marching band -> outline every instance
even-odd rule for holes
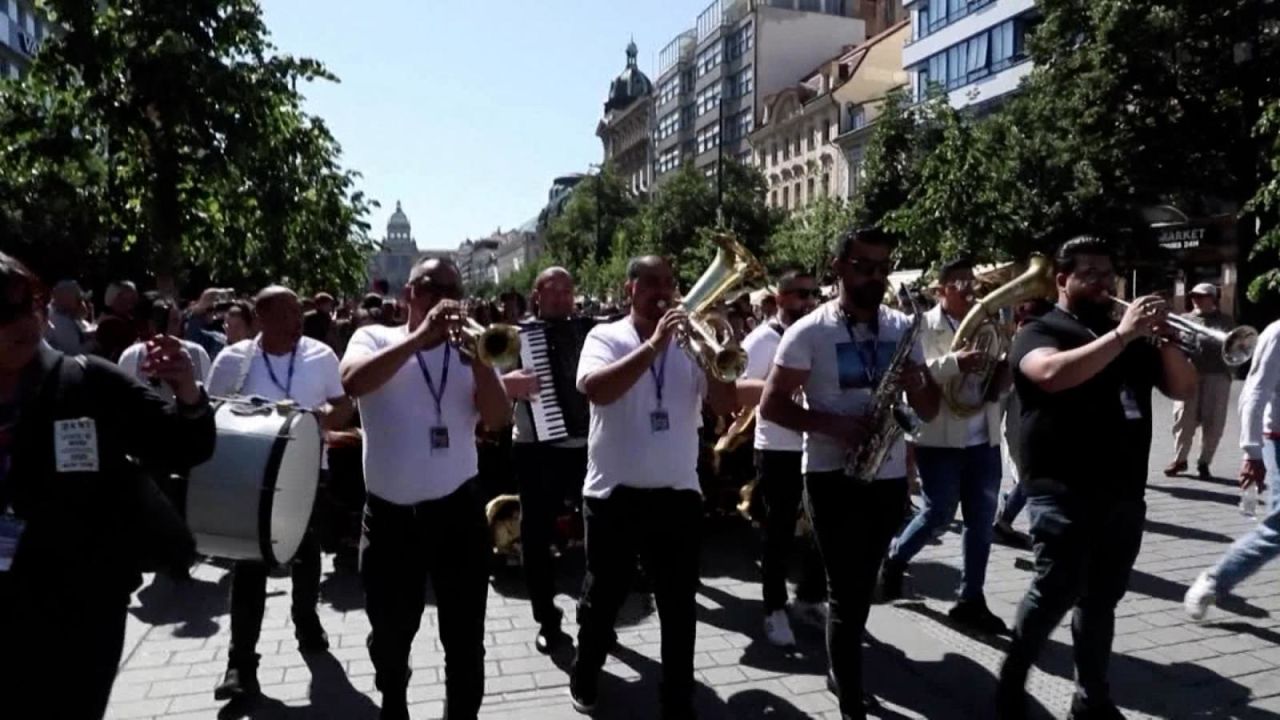
[[[150,480],[137,466],[164,468],[161,496],[185,518],[195,553],[232,560],[231,649],[217,699],[257,696],[258,644],[270,568],[287,564],[293,573],[292,621],[301,652],[322,653],[330,644],[316,612],[321,549],[312,509],[332,480],[322,454],[324,431],[354,436],[363,449],[364,501],[357,562],[370,626],[368,649],[385,719],[409,718],[411,647],[432,589],[444,655],[445,718],[476,719],[485,694],[485,623],[496,514],[480,481],[479,434],[512,425],[514,467],[520,555],[541,654],[573,648],[568,701],[582,714],[612,702],[600,682],[619,610],[641,571],[654,594],[661,627],[661,718],[694,719],[696,623],[703,518],[702,439],[707,418],[736,417],[729,434],[752,437],[763,531],[761,562],[764,637],[774,646],[794,646],[791,617],[825,624],[830,686],[843,719],[864,718],[880,704],[863,686],[863,642],[873,597],[898,598],[911,558],[963,509],[964,571],[952,620],[976,633],[1009,633],[983,598],[987,557],[1026,499],[1035,575],[1018,611],[989,717],[1011,720],[1027,717],[1026,675],[1066,612],[1072,610],[1076,673],[1073,719],[1120,718],[1106,681],[1116,613],[1142,540],[1153,390],[1186,402],[1200,386],[1185,345],[1223,349],[1237,365],[1259,340],[1250,327],[1228,333],[1171,316],[1160,297],[1116,300],[1112,243],[1089,235],[1065,242],[1051,258],[1033,257],[1026,273],[979,299],[969,260],[940,266],[933,309],[889,283],[895,240],[881,229],[857,228],[837,238],[831,264],[835,295],[826,301],[815,275],[792,268],[768,282],[757,262],[728,234],[717,236],[717,259],[683,295],[670,260],[646,255],[629,262],[622,315],[595,319],[578,310],[571,270],[549,267],[533,281],[529,316],[484,326],[469,319],[458,266],[435,257],[416,264],[402,293],[408,317],[375,322],[364,309],[340,353],[304,333],[304,304],[292,290],[273,285],[231,316],[257,320],[257,332],[224,337],[207,375],[192,362],[209,363],[202,345],[176,340],[182,324],[171,301],[148,296],[150,322],[116,365],[56,350],[41,340],[46,295],[38,278],[0,252],[0,686],[8,707],[26,708],[57,658],[39,648],[41,632],[76,633],[75,668],[85,689],[58,717],[101,718],[119,659],[125,607],[141,573],[184,562],[135,562],[140,550],[95,508],[121,506],[104,477],[137,478],[119,516],[146,527]],[[1262,336],[1267,360],[1251,374],[1249,473],[1274,475],[1275,326]],[[1202,617],[1214,598],[1275,554],[1274,530],[1265,524],[1192,587],[1187,612]],[[581,517],[586,557],[575,640],[561,628],[555,551],[566,517]],[[766,286],[777,310],[748,333],[735,332],[723,313],[734,294]],[[788,603],[787,568],[798,525],[811,527],[812,543],[795,602]],[[1016,499],[998,513],[1002,441],[1017,475]],[[70,568],[95,577],[95,593],[67,590]],[[924,505],[909,517],[912,474],[918,469]],[[58,335],[78,339],[75,327],[59,320]]]

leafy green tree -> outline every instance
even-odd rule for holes
[[[22,242],[37,266],[105,267],[112,274],[151,279],[170,290],[183,275],[246,288],[285,278],[300,288],[359,289],[369,246],[365,218],[372,204],[355,186],[358,176],[340,165],[340,147],[321,120],[303,112],[299,83],[336,80],[318,61],[279,54],[271,43],[256,0],[195,0],[177,4],[160,0],[122,0],[107,5],[90,0],[45,0],[40,7],[67,30],[49,39],[22,82],[4,84],[0,96],[0,229],[10,243]],[[73,248],[71,255],[49,258],[50,248]],[[40,239],[53,240],[53,245],[33,246]],[[53,173],[66,173],[61,187]],[[70,211],[75,218],[48,216]]]
[[[909,99],[904,91],[894,91],[887,96],[868,142],[864,166],[865,178],[859,194],[854,198],[853,221],[860,226],[875,226],[881,224],[887,215],[902,206],[917,183],[918,167],[924,151],[920,143],[921,135],[916,116]]]
[[[772,271],[777,271],[788,266],[802,267],[820,277],[827,274],[834,240],[854,225],[854,208],[848,203],[840,199],[830,199],[824,197],[792,213],[781,222],[770,240],[766,258],[762,258]]]
[[[623,179],[618,176],[611,164],[606,164],[599,173],[585,178],[575,187],[561,214],[549,223],[544,240],[547,256],[555,263],[578,272],[607,258],[612,241],[622,223],[636,215],[639,202]]]

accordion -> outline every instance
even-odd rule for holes
[[[576,376],[579,359],[586,335],[595,324],[594,320],[587,318],[570,318],[556,321],[530,321],[518,324],[521,340],[520,354],[523,367],[533,372],[539,380],[540,392],[528,401],[527,406],[536,442],[549,442],[573,438],[586,438],[589,421],[589,405],[584,395],[576,389]]]

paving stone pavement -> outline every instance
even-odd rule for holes
[[[1238,465],[1234,417],[1213,469],[1223,480],[1165,479],[1159,472],[1171,453],[1168,403],[1159,399],[1144,546],[1118,614],[1112,674],[1116,699],[1130,718],[1280,718],[1280,600],[1274,591],[1280,565],[1266,568],[1202,625],[1186,623],[1180,607],[1184,590],[1252,521],[1240,515],[1232,478]],[[377,717],[378,698],[364,641],[369,628],[357,578],[325,572],[320,615],[334,645],[329,654],[304,658],[296,650],[289,618],[287,580],[272,578],[261,644],[264,699],[249,707],[224,706],[211,696],[225,665],[229,637],[226,569],[206,563],[186,587],[152,579],[137,596],[130,611],[126,648],[107,717],[185,719],[261,718],[370,720]],[[820,630],[798,627],[799,651],[787,655],[763,642],[754,537],[741,525],[710,527],[704,552],[697,643],[698,708],[701,718],[838,719],[835,701],[824,686],[825,657]],[[913,596],[890,606],[875,606],[870,619],[868,686],[887,702],[882,718],[991,718],[990,699],[1007,640],[973,639],[948,626],[945,616],[962,567],[958,524],[914,561],[907,582]],[[542,657],[532,647],[535,629],[517,572],[503,572],[494,579],[487,614],[487,695],[481,717],[493,720],[577,718],[566,699],[568,656]],[[620,648],[608,662],[598,718],[655,720],[660,647],[657,616],[634,596],[623,612],[618,629]],[[413,649],[412,717],[437,718],[443,714],[443,654],[437,639],[435,612],[430,607]],[[1063,625],[1030,682],[1041,718],[1066,716],[1071,690],[1070,630]],[[993,550],[986,588],[992,611],[1010,621],[1030,578],[1030,553],[998,546]],[[572,620],[575,582],[566,577],[558,603]]]

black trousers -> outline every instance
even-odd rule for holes
[[[15,584],[0,583],[0,716],[18,718],[55,717],[70,720],[99,720],[104,715],[122,654],[129,594],[99,592],[91,585],[65,588],[64,592],[29,591]],[[92,575],[86,572],[80,579],[92,584]]]
[[[802,453],[798,451],[781,451],[757,450],[755,456],[760,486],[760,497],[764,503],[765,517],[763,533],[762,572],[764,609],[766,614],[785,608],[788,598],[787,584],[788,562],[795,543],[796,526],[803,496]],[[826,596],[824,569],[814,542],[809,541],[802,548],[801,579],[796,591],[797,599],[808,602],[821,602]]]
[[[476,718],[484,695],[484,641],[490,555],[492,548],[479,485],[474,477],[449,496],[409,506],[393,504],[370,494],[366,500],[361,559],[361,573],[366,596],[366,611],[372,627],[367,643],[375,671],[375,684],[386,698],[405,699],[410,672],[410,652],[426,603],[426,585],[430,580],[438,611],[440,639],[445,655],[445,720],[468,720]]]
[[[265,611],[267,581],[270,569],[265,563],[253,561],[238,561],[233,565],[230,594],[231,616],[231,638],[229,650],[229,667],[244,668],[256,668],[258,663],[256,648]],[[319,541],[313,529],[308,529],[291,565],[292,599],[292,614],[295,619],[315,614],[318,601],[321,570],[321,553]]]
[[[1025,710],[1025,683],[1029,670],[1065,614],[1074,607],[1072,630],[1077,689],[1075,707],[1091,708],[1111,703],[1107,675],[1114,632],[1115,608],[1127,590],[1129,576],[1140,550],[1146,509],[1144,500],[1108,500],[1053,496],[1031,496],[1028,505],[1035,556],[1035,576],[1018,609],[1011,646],[1000,675],[998,695],[1002,716],[1021,717]]]
[[[584,502],[586,537],[586,578],[578,612],[579,629],[578,650],[574,673],[587,677],[599,672],[615,639],[614,625],[619,610],[631,588],[638,559],[653,584],[661,631],[662,684],[661,697],[664,709],[682,711],[690,706],[694,689],[693,664],[696,618],[696,590],[699,583],[699,554],[703,499],[696,491],[669,489],[639,489],[619,486],[607,499],[586,498]]]
[[[829,611],[826,642],[832,673],[840,700],[840,710],[850,717],[863,717],[862,664],[862,646],[865,627],[881,564],[891,540],[901,525],[908,492],[907,479],[879,479],[868,483],[847,477],[841,471],[807,474],[805,478],[805,500],[826,571],[829,597]]]
[[[514,443],[513,458],[519,486],[521,518],[521,545],[523,569],[535,620],[542,627],[559,628],[561,615],[554,603],[555,589],[555,571],[552,549],[556,533],[556,523],[567,503],[580,506],[587,462],[586,448],[560,448],[534,443]]]

